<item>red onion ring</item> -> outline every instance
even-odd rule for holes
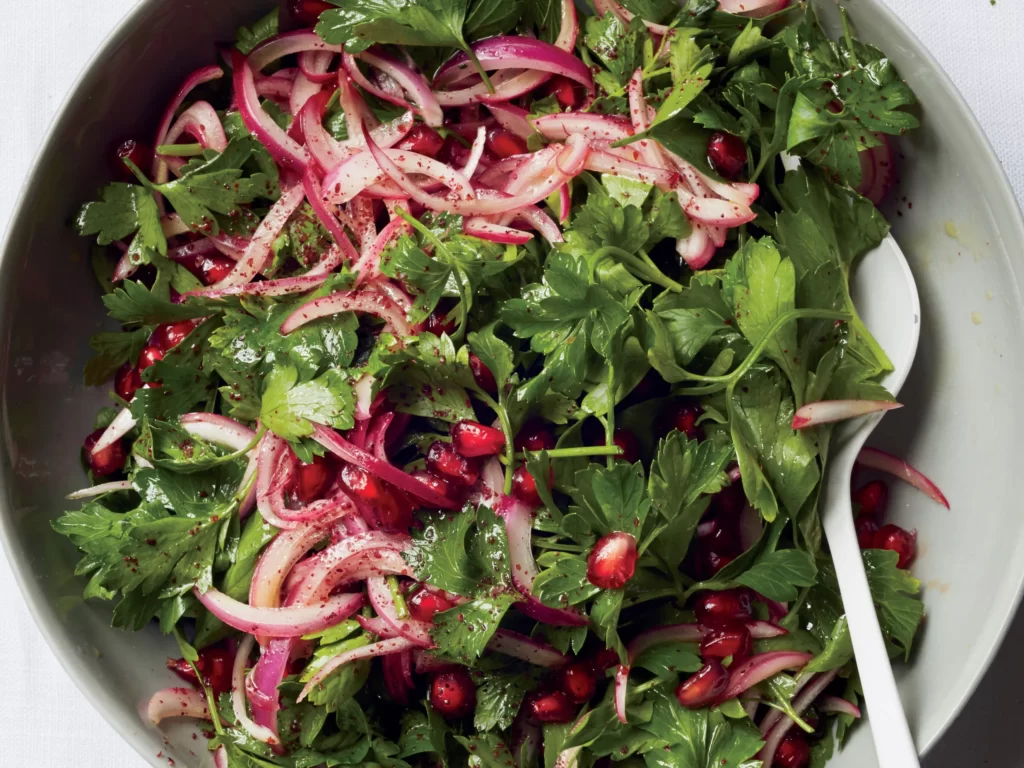
[[[550,668],[560,667],[568,663],[570,659],[554,647],[517,632],[503,629],[498,629],[487,644],[488,649],[541,667]]]
[[[341,292],[318,298],[300,306],[285,320],[280,329],[283,335],[287,335],[306,324],[320,318],[344,312],[354,311],[374,315],[384,320],[386,330],[400,337],[412,336],[412,330],[405,317],[404,312],[387,297],[381,294],[365,291]]]
[[[257,72],[261,71],[271,63],[286,56],[306,52],[329,52],[333,54],[340,54],[342,50],[341,46],[327,44],[321,37],[311,30],[298,30],[281,34],[263,43],[251,52],[249,58],[253,70]]]
[[[784,670],[803,667],[813,658],[813,654],[790,651],[778,651],[758,654],[751,657],[730,670],[729,684],[721,699],[723,701],[734,698],[752,686]]]
[[[907,462],[893,455],[875,448],[867,447],[862,449],[857,458],[856,462],[858,466],[866,467],[887,473],[911,485],[924,493],[930,498],[949,509],[951,505],[939,488],[926,476]]]
[[[444,116],[440,105],[425,78],[413,68],[391,57],[378,48],[374,46],[354,57],[350,54],[343,54],[343,65],[345,70],[360,86],[382,99],[409,108],[409,102],[373,85],[360,72],[354,58],[357,58],[376,68],[396,82],[404,92],[412,97],[414,104],[413,108],[421,115],[425,123],[433,128],[443,125]]]
[[[257,724],[250,719],[246,706],[245,691],[245,668],[254,647],[255,639],[252,635],[247,635],[241,642],[236,653],[232,673],[232,684],[231,697],[234,716],[241,728],[251,737],[256,740],[273,746],[279,744],[279,739],[276,733],[265,727]]]
[[[431,623],[409,618],[400,620],[387,581],[384,577],[375,577],[367,580],[366,588],[371,604],[378,615],[393,633],[408,640],[416,646],[424,648],[435,647],[430,634]]]
[[[322,667],[316,673],[306,684],[297,698],[297,702],[301,703],[311,691],[330,675],[335,670],[353,661],[360,659],[387,655],[410,650],[415,647],[413,643],[404,638],[392,638],[341,653],[330,660]]]
[[[322,190],[312,168],[308,168],[303,180],[303,188],[306,199],[316,214],[319,220],[332,236],[340,250],[341,258],[351,264],[355,264],[360,256],[346,234],[338,219],[329,211],[323,200]]]
[[[830,400],[806,404],[797,410],[792,419],[792,428],[795,430],[813,427],[823,424],[833,423],[903,407],[900,403],[885,401],[859,400]]]
[[[215,616],[230,627],[246,633],[277,638],[290,638],[321,631],[345,620],[365,604],[365,597],[360,593],[344,594],[329,598],[323,604],[267,608],[254,607],[236,600],[212,587],[203,594],[197,588],[192,591],[202,604]]]
[[[201,85],[223,77],[224,71],[220,66],[208,66],[196,70],[187,76],[164,112],[153,143],[154,147],[166,144],[167,134],[178,111],[189,95],[195,88]],[[157,179],[160,175],[161,158],[155,157],[151,171],[152,176]]]
[[[572,54],[552,44],[533,38],[505,35],[485,39],[474,44],[470,47],[484,70],[519,69],[545,72],[569,78],[585,86],[589,94],[594,94],[594,83],[592,75],[584,63]],[[468,71],[471,65],[469,56],[460,50],[435,73],[433,84],[435,89],[454,83]]]
[[[183,687],[170,687],[158,691],[151,696],[147,705],[147,714],[151,723],[158,726],[164,719],[172,717],[186,717],[207,720],[211,719],[207,702],[205,696],[195,688]]]
[[[278,163],[294,171],[303,172],[310,158],[309,152],[288,135],[261,107],[254,80],[253,70],[248,59],[237,50],[233,52],[232,61],[234,72],[234,87],[240,113],[246,126],[267,149]]]

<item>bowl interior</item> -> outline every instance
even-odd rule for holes
[[[888,213],[918,281],[923,317],[921,344],[914,369],[901,395],[907,408],[886,418],[872,442],[907,458],[939,483],[954,507],[948,512],[908,487],[894,488],[894,521],[919,530],[920,555],[914,569],[924,586],[928,617],[912,666],[899,669],[900,684],[917,743],[926,748],[938,738],[980,678],[1016,606],[1024,573],[1024,524],[1017,514],[1016,473],[1022,469],[1012,440],[1024,430],[1024,412],[1012,389],[1024,373],[1024,355],[1018,343],[1024,322],[1017,280],[1024,223],[1001,170],[978,126],[948,79],[907,30],[876,0],[850,0],[846,4],[861,36],[886,50],[919,96],[923,127],[901,143],[902,183]],[[90,272],[88,244],[65,226],[75,211],[109,175],[105,159],[114,140],[149,134],[178,83],[189,71],[215,59],[215,43],[232,40],[236,26],[259,16],[251,0],[151,0],[141,3],[99,53],[54,126],[11,225],[0,277],[3,320],[0,353],[3,361],[0,457],[4,472],[0,524],[8,556],[43,632],[71,675],[99,709],[154,767],[172,757],[179,766],[199,766],[204,757],[188,726],[175,725],[162,732],[145,725],[137,708],[156,689],[173,683],[162,662],[177,649],[152,628],[133,635],[109,629],[109,606],[81,600],[82,582],[72,574],[78,557],[69,543],[51,532],[50,523],[67,506],[62,495],[84,484],[77,449],[106,393],[80,384],[90,335],[104,326],[104,312]],[[874,766],[869,732],[860,727],[834,766]],[[203,18],[182,36],[181,20]],[[822,1],[822,12],[834,22],[835,6]]]

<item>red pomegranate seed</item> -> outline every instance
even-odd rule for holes
[[[115,375],[115,391],[118,396],[124,400],[130,402],[134,396],[136,390],[142,386],[141,378],[137,368],[126,363],[119,369]]]
[[[432,680],[430,689],[429,700],[432,707],[447,719],[454,719],[464,717],[473,712],[476,701],[476,687],[466,669],[461,666],[453,669],[438,673]]]
[[[144,173],[148,172],[154,157],[152,148],[142,142],[134,140],[127,140],[117,147],[113,164],[116,176],[121,180],[127,183],[138,183],[137,178],[124,161],[129,160]]]
[[[556,445],[556,440],[552,430],[541,420],[530,420],[521,428],[514,441],[515,448],[519,451],[534,451],[553,450]]]
[[[529,710],[534,719],[542,723],[563,724],[570,722],[575,718],[576,708],[567,695],[559,690],[535,696],[529,699]]]
[[[163,359],[164,353],[161,349],[153,345],[147,345],[140,354],[138,368],[140,372],[145,370],[153,365]]]
[[[708,158],[714,169],[723,176],[729,179],[736,179],[744,168],[747,162],[747,149],[743,140],[731,134],[719,131],[714,131],[709,139],[707,148]]]
[[[714,703],[725,691],[728,685],[728,673],[719,661],[712,660],[698,671],[685,680],[676,688],[675,695],[680,705],[690,709],[698,709]]]
[[[407,601],[410,614],[413,618],[427,622],[432,622],[435,614],[449,610],[456,605],[442,596],[424,589],[418,592]]]
[[[587,579],[593,585],[603,589],[621,589],[634,575],[637,558],[636,540],[633,536],[623,532],[614,532],[601,538],[593,547],[587,561]]]
[[[488,131],[486,139],[486,148],[499,158],[503,159],[514,155],[527,153],[527,147],[524,141],[507,130],[500,127],[494,127]]]
[[[186,320],[158,326],[148,340],[148,344],[166,352],[179,345],[194,329],[198,323],[193,320]]]
[[[474,354],[470,353],[469,358],[469,366],[476,384],[484,391],[492,395],[498,395],[498,390],[497,384],[493,374],[487,366]]]
[[[513,486],[512,495],[517,499],[525,504],[535,507],[541,506],[543,502],[540,496],[534,479],[527,469],[526,465],[522,465],[516,469],[513,475]],[[553,485],[553,468],[549,474],[549,490]]]
[[[704,636],[700,644],[700,654],[705,660],[712,659],[723,659],[730,656],[734,657],[749,656],[752,651],[752,636],[745,626],[737,626],[730,628],[713,630]]]
[[[210,286],[221,281],[234,270],[236,262],[228,257],[221,254],[210,254],[196,258],[196,270],[199,278],[205,286]]]
[[[183,658],[174,659],[169,657],[166,662],[166,667],[183,680],[190,684],[198,687],[199,681],[190,663]],[[196,663],[198,668],[201,661],[201,657]]]
[[[878,522],[883,519],[887,507],[889,490],[887,484],[881,480],[875,480],[862,486],[853,493],[852,498],[855,503],[859,505],[858,515],[868,517]]]
[[[456,329],[456,321],[447,319],[449,310],[439,306],[427,317],[424,327],[427,332],[439,337],[445,334],[450,335],[454,333]]]
[[[309,464],[299,464],[298,468],[295,491],[295,495],[300,502],[307,504],[320,497],[333,478],[332,468],[330,460],[325,457],[315,456],[313,462]]]
[[[499,453],[505,447],[505,435],[501,430],[486,426],[477,422],[465,420],[454,425],[451,429],[452,443],[457,453],[467,457],[491,456]]]
[[[94,453],[93,448],[106,430],[101,428],[89,434],[83,442],[87,462],[94,475],[101,476],[108,476],[121,470],[125,464],[126,453],[123,441],[119,440],[104,449]]]
[[[581,662],[576,662],[565,668],[560,674],[559,687],[574,704],[581,704],[592,698],[596,691],[597,683],[592,666]]]
[[[414,477],[427,485],[437,493],[445,497],[454,501],[461,501],[464,495],[465,489],[455,486],[444,479],[430,472],[422,470],[412,473]]]
[[[859,546],[862,550],[866,549],[870,549],[874,547],[875,537],[879,530],[879,526],[871,517],[861,516],[855,519],[854,524]]]
[[[796,732],[790,731],[778,746],[772,765],[781,768],[806,768],[810,763],[810,748],[805,738]]]
[[[594,655],[590,662],[592,666],[598,673],[602,673],[613,667],[620,665],[622,663],[618,653],[614,650],[609,648],[603,648]]]
[[[331,4],[322,0],[291,0],[289,7],[290,13],[297,22],[306,26],[312,26],[316,24],[321,13],[335,7]]]
[[[696,422],[703,413],[703,409],[699,405],[683,402],[674,406],[670,415],[672,427],[685,434],[688,440],[703,440],[703,430]]]
[[[734,558],[741,553],[741,545],[737,528],[732,520],[711,520],[712,530],[698,538],[698,546],[716,555]]]
[[[714,576],[736,558],[732,555],[715,552],[708,550],[705,555],[704,558],[709,574]]]
[[[556,76],[551,81],[548,88],[548,92],[554,94],[559,105],[564,109],[571,109],[577,106],[579,100],[576,91],[576,83],[572,80],[563,76]]]
[[[436,130],[424,124],[418,124],[395,146],[399,149],[434,157],[438,154],[444,145],[444,140]]]
[[[361,502],[371,509],[382,527],[398,530],[406,530],[412,522],[412,507],[406,498],[397,490],[387,485],[376,477],[357,467],[347,464],[341,472],[342,482]]]
[[[640,456],[640,443],[636,435],[629,431],[624,429],[616,429],[613,434],[613,444],[620,449],[620,453],[617,458],[632,464],[639,460]],[[602,440],[602,444],[606,444],[606,440]]]
[[[439,476],[454,483],[468,487],[474,485],[479,478],[479,463],[458,453],[450,442],[435,441],[428,450],[426,461],[427,468]]]
[[[750,619],[753,614],[753,609],[750,594],[748,590],[740,588],[718,591],[709,591],[700,594],[693,609],[698,622],[710,628],[723,628],[738,622],[743,622]]]
[[[916,531],[910,532],[894,524],[888,524],[881,527],[874,536],[874,548],[895,551],[899,556],[897,564],[899,568],[907,568],[914,559],[916,552]]]
[[[221,645],[213,645],[199,651],[195,666],[203,677],[203,682],[217,694],[225,693],[231,690],[231,679],[234,656],[228,649]],[[191,665],[183,658],[175,659],[167,658],[166,667],[187,682],[198,687],[199,681]]]

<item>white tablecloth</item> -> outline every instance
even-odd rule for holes
[[[0,722],[0,763],[4,766],[44,766],[86,768],[141,767],[145,763],[86,702],[52,656],[23,603],[5,559],[0,555],[0,681],[5,712]],[[5,72],[1,93],[7,119],[0,136],[0,165],[6,181],[0,187],[0,230],[5,230],[22,177],[28,170],[44,132],[79,71],[103,39],[133,4],[135,0],[68,0],[45,2],[5,1],[0,36],[0,71]],[[1024,0],[904,0],[887,0],[949,71],[990,137],[1020,200],[1024,201],[1024,141],[1020,140],[1024,119],[1024,97],[1019,74],[1024,64]],[[1020,664],[1003,653],[966,712],[927,763],[932,768],[991,765],[1024,767],[1024,732],[1017,721],[1022,705]],[[1019,646],[1024,639],[1024,622],[1019,621],[1006,646]],[[1007,674],[1009,667],[1018,669],[1017,680]]]

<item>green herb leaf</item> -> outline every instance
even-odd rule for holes
[[[316,379],[299,384],[297,370],[291,366],[283,366],[274,369],[267,375],[261,410],[261,418],[264,425],[276,434],[289,440],[295,440],[313,433],[313,422],[344,430],[354,427],[354,398],[350,384],[335,370],[331,370]]]

